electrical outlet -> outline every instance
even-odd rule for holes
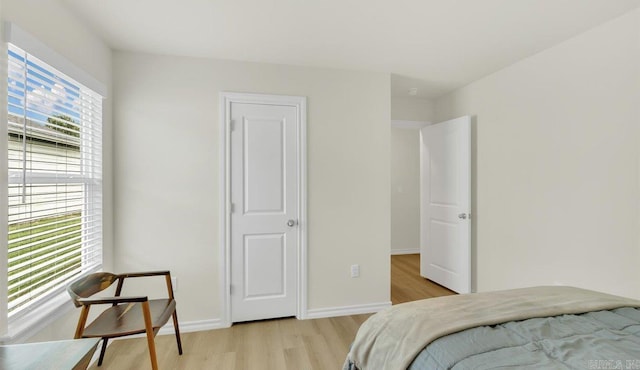
[[[171,282],[173,289],[174,292],[177,292],[178,290],[178,282],[177,277],[171,277]]]
[[[351,270],[350,268],[351,273],[351,277],[354,278],[361,276],[360,275],[360,266],[357,264],[353,264],[355,265],[351,265]]]

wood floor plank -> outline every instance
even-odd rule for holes
[[[156,337],[159,368],[164,369],[212,369],[261,370],[340,369],[345,358],[349,347],[359,327],[371,315],[365,314],[309,320],[298,320],[294,318],[277,319],[235,324],[230,328],[190,333],[182,334],[184,355],[178,356],[175,338],[172,334]],[[419,255],[400,255],[391,257],[391,299],[393,304],[445,295],[456,294],[451,291],[419,276]],[[145,338],[116,340],[107,350],[102,367],[97,367],[95,363],[89,368],[93,370],[134,370],[151,368]]]
[[[289,348],[284,351],[286,362],[286,370],[307,369],[313,369],[311,362],[304,347],[298,347],[294,348]]]
[[[419,254],[411,254],[407,255],[398,255],[392,256],[391,271],[391,296],[392,304],[396,304],[423,299],[455,294],[455,292],[443,287],[420,276],[420,258]]]

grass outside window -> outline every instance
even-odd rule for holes
[[[25,295],[58,277],[60,273],[71,270],[73,266],[80,266],[82,262],[81,257],[81,243],[82,239],[81,222],[81,212],[76,212],[57,216],[46,217],[28,222],[9,225],[8,251],[9,283],[9,303]],[[44,274],[31,281],[26,280],[12,287],[17,276],[28,270],[32,271],[23,278],[27,279],[50,268],[49,262],[64,255],[55,265],[55,271]],[[20,248],[30,243],[31,247]]]

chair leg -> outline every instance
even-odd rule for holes
[[[107,347],[108,339],[109,338],[103,338],[102,341],[101,353],[100,354],[97,367],[98,366],[101,366],[103,362],[105,352]]]
[[[87,320],[90,308],[89,304],[84,306],[82,306],[81,314],[79,319],[74,337],[74,339],[78,339],[82,338],[82,337],[84,330],[85,325]]]
[[[180,334],[178,320],[177,316],[177,312],[178,311],[174,310],[173,315],[173,321],[175,332],[177,343],[179,355],[182,355],[183,352],[182,347]]]
[[[153,329],[149,306],[149,302],[145,300],[142,304],[142,308],[144,319],[147,339],[152,368],[154,370],[158,370],[154,336],[155,336]]]

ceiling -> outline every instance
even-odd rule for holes
[[[563,41],[640,6],[640,0],[179,0],[60,0],[100,35],[114,49],[162,54],[309,66],[376,71],[392,74],[392,96],[408,96],[408,88],[418,87],[418,98],[435,98]]]

